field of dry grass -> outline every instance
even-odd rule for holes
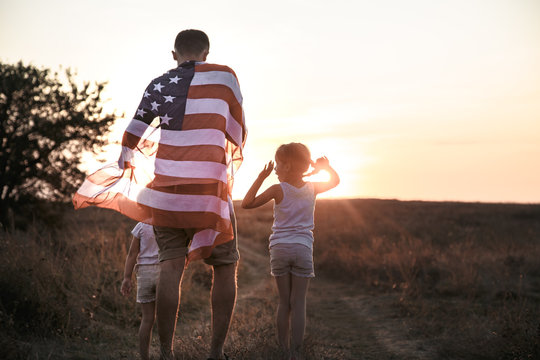
[[[316,278],[310,284],[305,351],[309,359],[540,359],[540,205],[414,202],[360,199],[318,201],[316,210],[315,253]],[[0,232],[0,252],[4,259],[0,264],[0,345],[3,357],[13,359],[131,359],[137,357],[137,328],[140,316],[133,297],[123,298],[118,291],[131,229],[135,222],[110,211],[92,208],[79,211],[66,210],[62,229],[51,229],[35,223],[25,231]],[[234,359],[278,359],[274,322],[277,294],[269,272],[267,242],[272,220],[271,205],[257,210],[237,210],[241,253],[238,276],[238,301],[226,350]],[[211,284],[211,269],[197,261],[185,273],[176,345],[179,359],[205,359],[209,336],[209,291]],[[158,341],[154,338],[154,356]]]

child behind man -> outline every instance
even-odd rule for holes
[[[276,165],[275,170],[280,183],[272,186],[256,197],[257,192],[264,181],[271,173],[275,165],[271,160],[261,172],[242,202],[242,208],[256,208],[274,199],[274,221],[270,238],[270,257],[271,273],[275,278],[279,296],[279,303],[277,313],[277,333],[280,346],[289,359],[299,360],[303,356],[301,351],[305,328],[306,300],[309,278],[314,277],[313,254],[313,236],[315,199],[317,194],[330,190],[339,184],[339,177],[325,156],[313,163],[308,147],[299,143],[292,143],[279,146],[275,156]],[[313,173],[323,170],[329,172],[330,178],[328,182],[307,182],[303,180],[311,164],[315,168]]]
[[[158,247],[154,235],[153,226],[140,222],[132,229],[132,241],[126,259],[124,273],[124,278],[121,287],[121,293],[126,297],[131,291],[133,286],[131,280],[133,271],[136,264],[137,288],[137,296],[136,301],[141,304],[142,316],[139,332],[139,346],[141,358],[145,360],[149,358],[149,354],[153,323],[154,325],[156,306],[155,308],[156,291],[160,270],[158,256]]]

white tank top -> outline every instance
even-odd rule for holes
[[[269,246],[271,247],[276,244],[281,243],[300,243],[312,249],[314,239],[312,231],[314,227],[314,219],[315,197],[313,184],[309,181],[301,188],[297,188],[285,182],[281,182],[280,185],[283,192],[283,198],[280,203],[274,205],[274,222],[272,228],[272,233],[269,238],[270,242]]]

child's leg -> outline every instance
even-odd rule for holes
[[[300,359],[302,345],[305,331],[306,311],[306,296],[310,278],[291,275],[291,293],[290,297],[291,311],[291,353],[295,359]]]
[[[149,359],[149,353],[151,340],[152,330],[155,318],[155,301],[148,303],[141,303],[142,314],[142,318],[139,330],[139,343],[141,359],[145,360]]]
[[[277,322],[277,328],[278,342],[284,352],[289,353],[289,338],[290,316],[291,307],[290,306],[291,284],[291,274],[287,274],[285,275],[275,277],[279,295],[279,301],[276,320]]]

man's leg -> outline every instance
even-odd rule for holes
[[[157,316],[158,332],[160,340],[161,354],[161,359],[173,359],[173,342],[177,319],[180,296],[180,285],[183,273],[185,262],[185,257],[162,261],[159,281],[157,291]]]
[[[231,321],[236,299],[236,291],[237,287],[236,280],[236,276],[237,262],[230,264],[213,266],[212,307],[212,336],[210,353],[210,357],[214,359],[224,359],[223,348]]]

